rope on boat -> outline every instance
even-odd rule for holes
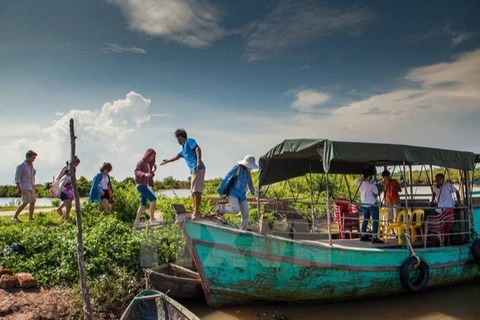
[[[420,258],[419,258],[414,251],[413,247],[410,240],[410,235],[406,233],[403,233],[403,235],[406,240],[408,246],[411,252],[411,256],[416,258],[417,262],[415,266],[415,268],[418,268],[420,266],[421,262]]]

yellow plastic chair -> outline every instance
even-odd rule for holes
[[[383,240],[385,242],[389,241],[388,240],[388,227],[389,223],[388,218],[388,210],[384,208],[381,208],[379,212],[379,239]]]
[[[390,223],[387,227],[387,234],[391,234],[389,233],[394,230],[397,236],[398,244],[402,244],[402,241],[400,236],[404,233],[405,229],[405,224],[404,220],[405,210],[401,210],[398,214],[396,219],[395,222]],[[408,213],[409,226],[411,223],[412,214],[411,216],[411,210],[409,208]]]
[[[410,233],[412,237],[412,241],[414,242],[417,240],[417,236],[418,234],[417,230],[421,230],[420,231],[421,238],[423,238],[423,224],[424,216],[425,214],[423,209],[416,209],[412,211],[412,218],[411,216],[412,222],[410,226],[409,224]]]

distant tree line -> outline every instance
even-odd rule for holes
[[[154,191],[176,189],[190,189],[190,178],[185,181],[177,180],[170,175],[162,180],[156,180],[153,187]],[[92,181],[82,176],[77,179],[78,190],[81,197],[88,197]],[[17,197],[17,189],[15,185],[4,185],[0,187],[0,197]],[[51,197],[49,190],[50,186],[50,182],[45,184],[36,184],[37,197]],[[114,188],[117,187],[122,188],[135,187],[135,180],[131,177],[125,179],[121,181],[117,181],[112,177],[114,184]],[[205,183],[205,189],[214,194],[220,183],[221,179],[219,177],[218,179],[208,180]]]

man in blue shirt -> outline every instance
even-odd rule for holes
[[[183,157],[191,173],[191,190],[194,202],[194,211],[192,215],[192,220],[200,216],[200,211],[201,197],[203,192],[205,173],[205,166],[201,159],[202,157],[202,153],[200,148],[195,140],[191,138],[188,138],[186,131],[183,129],[177,129],[174,134],[177,139],[178,143],[182,146],[182,150],[174,157],[170,159],[164,159],[161,164],[162,165],[176,161]]]

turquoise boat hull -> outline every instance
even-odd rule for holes
[[[191,252],[199,272],[208,305],[214,309],[223,306],[264,302],[274,302],[307,303],[334,300],[343,300],[394,294],[405,292],[400,280],[400,266],[412,255],[408,249],[394,248],[370,248],[336,245],[334,240],[332,247],[327,242],[313,241],[301,241],[244,231],[222,226],[206,221],[189,221],[184,223],[184,232]],[[480,267],[475,264],[471,255],[470,244],[457,246],[415,249],[415,253],[429,265],[430,273],[427,288],[442,286],[469,281],[480,277]]]

